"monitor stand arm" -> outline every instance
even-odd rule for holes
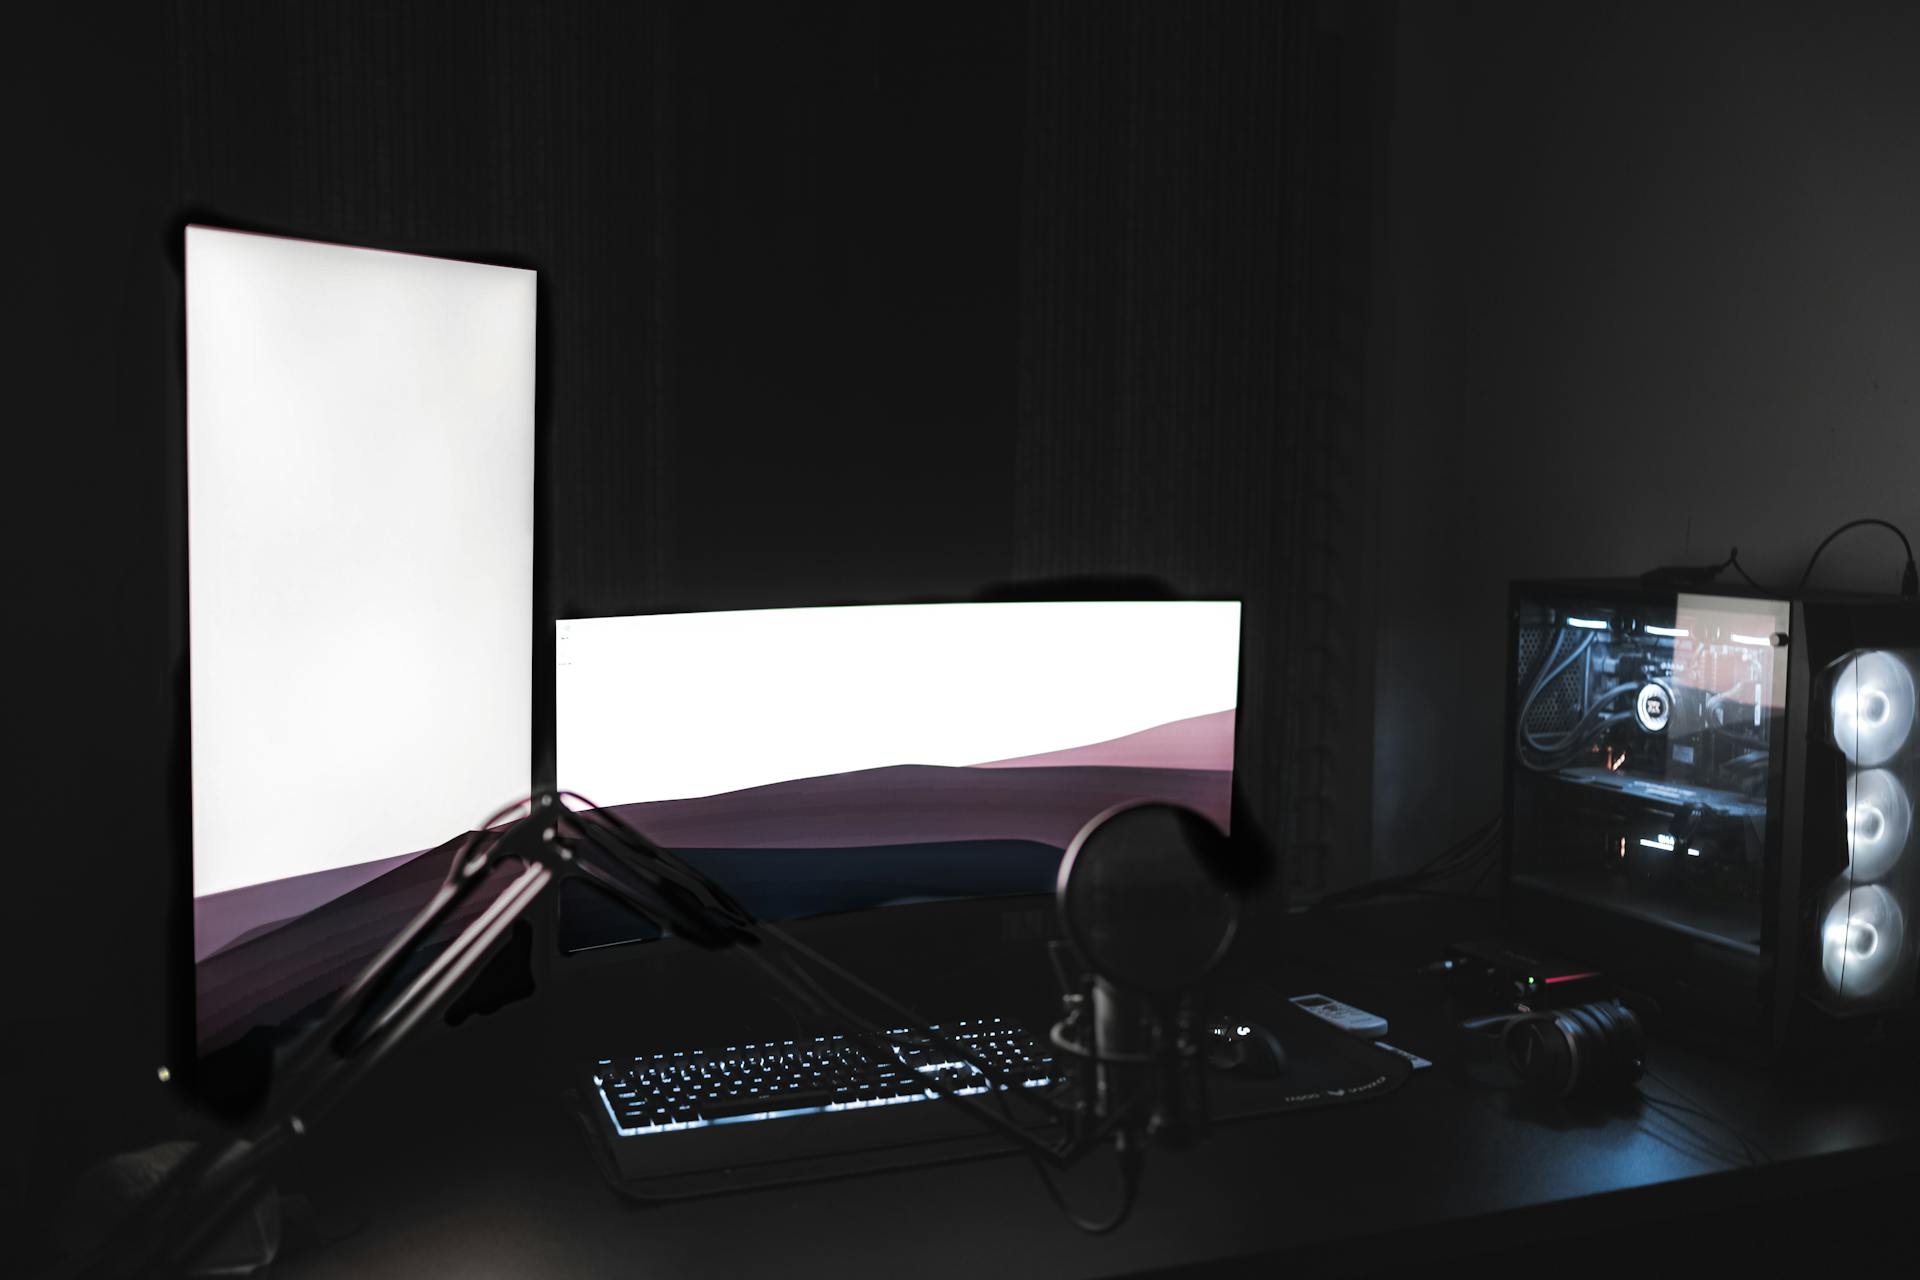
[[[722,887],[606,810],[573,811],[556,792],[544,792],[495,814],[460,845],[436,894],[337,997],[322,1020],[295,1040],[277,1068],[275,1085],[259,1117],[237,1134],[219,1131],[206,1137],[115,1230],[104,1233],[96,1248],[51,1274],[78,1277],[184,1276],[264,1189],[267,1175],[323,1113],[423,1022],[441,1015],[478,975],[508,931],[558,879],[577,874],[671,933],[707,948],[737,947],[771,978],[813,1010],[823,1010],[883,1040],[909,1040],[861,1015],[834,996],[806,966],[823,970],[916,1029],[928,1025],[912,1011],[783,931],[758,921]],[[1117,1113],[1094,1123],[1083,1097],[1063,1105],[1011,1085],[990,1091],[998,1106],[953,1091],[937,1094],[1052,1166],[1065,1167],[1123,1128],[1131,1117]],[[419,973],[401,984],[399,974],[497,871],[510,863],[521,868]],[[1049,1142],[1011,1118],[1001,1094],[1042,1106],[1065,1134]],[[960,1044],[917,1030],[910,1042],[952,1055],[997,1085],[999,1074]]]

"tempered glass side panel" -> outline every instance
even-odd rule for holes
[[[1782,759],[1789,607],[1783,602],[1712,596],[1538,591],[1520,594],[1516,619],[1512,754],[1512,876],[1518,885],[1644,921],[1750,955],[1760,954],[1770,798]]]

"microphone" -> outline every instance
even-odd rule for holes
[[[1098,976],[1093,980],[1091,1003],[1093,1034],[1091,1046],[1098,1056],[1091,1074],[1095,1092],[1093,1113],[1099,1121],[1120,1114],[1127,1100],[1140,1098],[1145,1090],[1156,1083],[1161,1063],[1152,1021],[1141,1000]]]
[[[1207,1123],[1206,1060],[1197,1030],[1190,992],[1227,951],[1237,926],[1237,912],[1217,873],[1229,863],[1226,837],[1208,819],[1189,809],[1166,804],[1134,802],[1115,806],[1092,819],[1073,839],[1062,864],[1055,892],[1063,929],[1091,978],[1071,979],[1060,950],[1053,956],[1064,990],[1064,1015],[1052,1034],[1056,1046],[1087,1061],[1081,1073],[1082,1106],[1093,1132],[1136,1132],[1163,1146],[1182,1146],[1203,1134]]]

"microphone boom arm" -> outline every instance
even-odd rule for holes
[[[562,877],[577,874],[666,931],[712,949],[738,945],[770,977],[816,1010],[824,1008],[884,1042],[935,1048],[976,1071],[999,1107],[986,1106],[967,1084],[954,1088],[929,1079],[926,1089],[1055,1167],[1069,1166],[1119,1128],[1119,1114],[1090,1127],[1084,1106],[1061,1107],[1020,1087],[947,1037],[915,1031],[917,1042],[879,1026],[832,995],[795,958],[815,964],[915,1027],[926,1025],[914,1012],[785,932],[762,924],[716,883],[606,810],[569,811],[559,793],[547,791],[495,813],[458,847],[445,879],[426,905],[394,936],[335,999],[327,1013],[288,1048],[264,1114],[240,1133],[200,1141],[136,1210],[89,1253],[49,1274],[64,1277],[170,1276],[184,1274],[259,1193],[268,1172],[309,1129],[309,1125],[427,1019],[441,1015],[480,972],[512,926]],[[523,868],[414,978],[389,997],[395,976],[474,895],[495,870],[516,860]],[[1065,1141],[1049,1143],[1006,1113],[1005,1094],[1025,1097],[1067,1128]],[[501,830],[496,827],[524,805],[530,812]]]

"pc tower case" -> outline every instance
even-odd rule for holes
[[[1915,682],[1920,673],[1920,600],[1859,596],[1771,596],[1718,587],[1685,593],[1625,582],[1521,582],[1511,590],[1505,800],[1507,925],[1517,935],[1604,970],[1618,986],[1650,996],[1664,1011],[1770,1049],[1813,1036],[1863,1031],[1914,1009],[1920,955],[1920,849],[1914,831],[1920,769]]]

